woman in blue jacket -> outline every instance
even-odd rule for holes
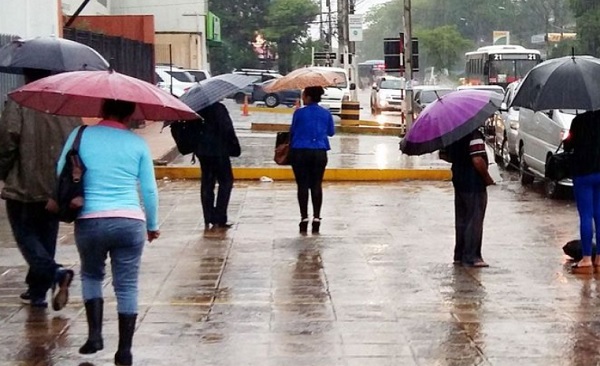
[[[105,275],[105,261],[109,254],[111,259],[112,281],[117,300],[119,343],[114,359],[116,365],[132,365],[131,349],[138,309],[138,277],[142,253],[146,240],[151,241],[159,237],[158,216],[158,193],[150,151],[144,139],[129,130],[126,125],[137,106],[133,103],[115,100],[105,100],[102,111],[104,119],[97,125],[86,128],[82,134],[79,153],[87,169],[84,176],[84,205],[75,223],[75,238],[81,263],[82,292],[88,324],[88,341],[78,350],[82,354],[91,354],[103,349],[102,327],[103,315],[103,294],[102,287]],[[75,129],[67,141],[58,164],[58,172],[62,171],[67,152],[71,147],[79,129]],[[140,195],[143,201],[143,211],[140,202]]]
[[[313,210],[312,233],[319,233],[321,218],[321,209],[323,197],[322,186],[323,175],[328,161],[327,152],[330,148],[328,137],[335,135],[332,113],[318,105],[324,92],[323,87],[308,87],[303,91],[302,96],[304,107],[295,111],[290,131],[291,138],[290,147],[291,163],[297,185],[297,195],[301,216],[299,227],[301,233],[306,233],[308,229],[308,207],[309,191],[312,202]]]

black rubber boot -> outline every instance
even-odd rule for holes
[[[114,361],[116,366],[128,366],[132,365],[132,352],[131,354],[132,341],[135,329],[137,314],[126,314],[118,313],[119,329],[119,340],[118,349],[115,355]]]
[[[86,314],[88,326],[88,339],[84,345],[79,349],[79,353],[84,354],[92,354],[103,349],[102,327],[103,319],[103,304],[104,302],[102,298],[97,298],[86,301],[85,304]]]

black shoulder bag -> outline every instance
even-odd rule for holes
[[[57,200],[59,221],[70,223],[77,218],[84,204],[84,195],[83,178],[86,168],[79,154],[79,149],[83,132],[87,126],[83,124],[79,129],[72,145],[65,158],[65,164],[58,178],[57,192],[56,196]]]
[[[572,152],[563,151],[559,153],[559,151],[563,145],[562,141],[558,147],[555,153],[551,155],[548,159],[546,163],[545,170],[545,177],[551,180],[555,181],[559,181],[568,178],[572,178],[571,166],[572,162]]]

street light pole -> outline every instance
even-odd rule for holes
[[[406,89],[405,99],[407,111],[406,112],[406,131],[411,129],[413,122],[413,94],[412,81],[413,77],[412,68],[412,28],[411,5],[411,0],[404,0],[404,33],[405,43],[404,47],[405,51],[405,67]]]

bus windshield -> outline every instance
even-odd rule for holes
[[[540,62],[537,60],[501,60],[499,61],[495,60],[490,62],[489,76],[490,82],[501,83],[510,83],[523,78],[531,69]]]

